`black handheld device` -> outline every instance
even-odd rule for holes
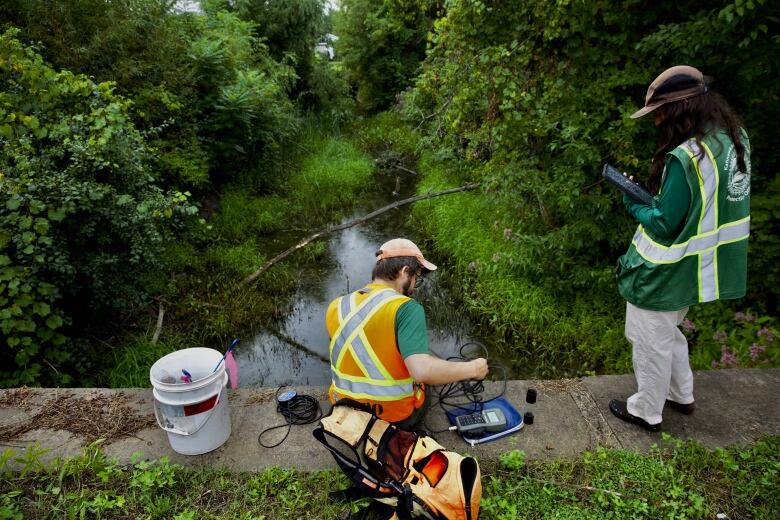
[[[636,201],[648,205],[652,205],[653,197],[648,191],[643,188],[637,183],[631,180],[609,164],[605,164],[603,168],[602,174],[605,179],[614,185],[624,193]]]

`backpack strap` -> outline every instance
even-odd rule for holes
[[[314,437],[330,451],[340,468],[345,474],[355,485],[360,490],[365,493],[367,497],[376,498],[396,497],[403,494],[403,489],[396,483],[392,481],[385,482],[381,482],[372,475],[368,469],[361,464],[358,455],[350,446],[355,456],[352,460],[340,450],[333,446],[328,440],[329,435],[322,426],[319,426],[312,431]],[[341,442],[345,446],[349,446]]]

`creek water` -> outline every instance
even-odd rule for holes
[[[328,354],[329,339],[325,324],[325,314],[328,304],[335,298],[361,288],[369,282],[375,252],[383,242],[396,237],[405,237],[417,242],[419,234],[410,224],[411,206],[407,205],[383,214],[369,221],[332,234],[327,239],[326,252],[323,257],[301,266],[296,276],[297,284],[289,312],[285,318],[256,332],[252,338],[241,342],[236,351],[240,387],[272,387],[292,385],[328,385],[330,381]],[[414,296],[426,310],[429,344],[432,353],[443,358],[460,355],[460,346],[466,345],[462,352],[469,356],[481,356],[482,349],[473,343],[482,343],[489,352],[492,346],[475,335],[463,306],[440,280],[446,265],[424,250],[424,254],[440,268],[428,276],[422,287],[416,290]],[[376,189],[362,197],[354,213],[342,221],[349,221],[414,193],[413,177],[399,177],[402,189],[396,197],[391,194],[399,185],[394,175],[376,173]],[[295,237],[283,236],[275,238],[281,246],[274,254],[285,249],[290,242],[295,243],[307,233]]]

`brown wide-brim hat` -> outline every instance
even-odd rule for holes
[[[696,68],[684,65],[669,68],[656,77],[648,88],[645,100],[645,106],[630,116],[633,120],[651,112],[664,104],[689,98],[703,94],[708,91],[704,75]]]
[[[434,271],[438,267],[424,258],[422,253],[418,246],[408,239],[396,238],[384,243],[376,254],[376,260],[377,262],[383,259],[395,257],[415,257],[427,271]]]

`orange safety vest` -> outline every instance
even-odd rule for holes
[[[362,289],[334,300],[327,310],[326,323],[331,340],[329,347],[332,382],[329,391],[329,397],[332,403],[347,398],[374,406],[379,405],[377,415],[388,422],[398,422],[407,418],[424,403],[424,386],[414,382],[399,351],[395,329],[396,314],[401,305],[411,299],[383,284],[371,283]]]

